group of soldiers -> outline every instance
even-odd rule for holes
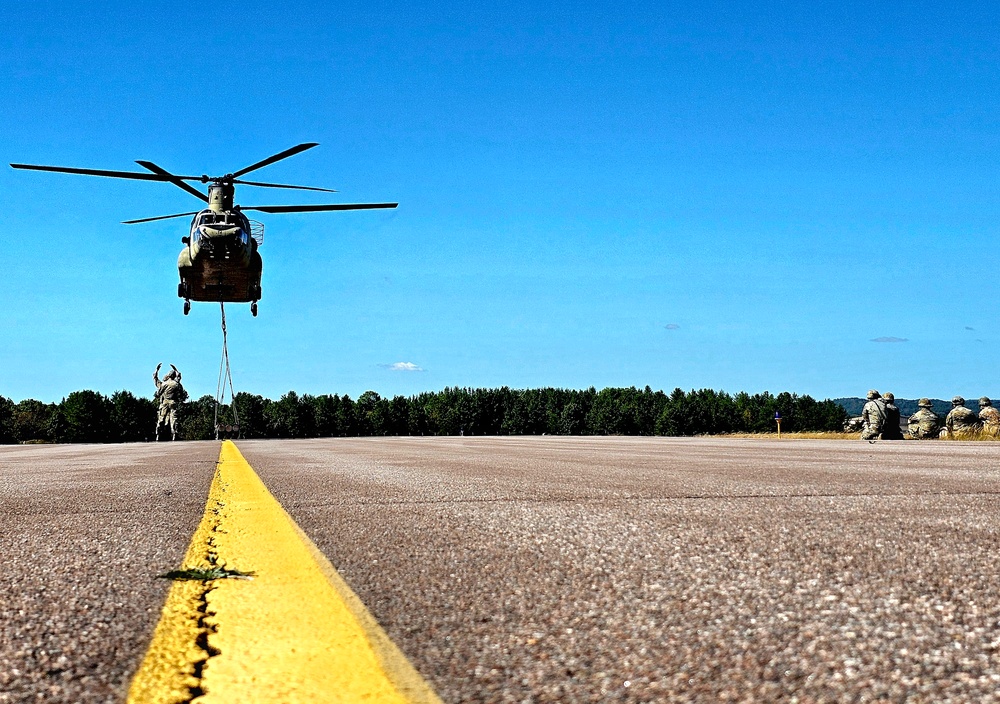
[[[932,402],[927,398],[921,398],[918,402],[919,410],[907,419],[907,429],[910,437],[917,439],[955,438],[970,437],[984,433],[1000,437],[1000,414],[988,397],[979,398],[979,415],[965,406],[966,399],[958,395],[952,398],[952,408],[943,421],[932,409]],[[861,440],[904,440],[901,425],[900,411],[894,402],[894,395],[887,392],[884,396],[875,390],[869,390],[861,418]]]

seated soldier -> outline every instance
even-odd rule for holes
[[[918,439],[935,439],[939,437],[940,431],[940,421],[938,416],[931,410],[932,404],[928,398],[921,398],[918,402],[919,410],[908,419],[908,431],[911,437]]]
[[[894,394],[890,392],[886,392],[883,397],[885,404],[885,410],[886,414],[885,423],[882,430],[882,440],[900,440],[904,439],[902,433],[900,420],[901,420],[899,408],[894,403]]]
[[[869,390],[867,397],[867,401],[864,406],[862,412],[862,427],[861,440],[875,440],[880,438],[885,424],[886,412],[885,404],[877,390]]]
[[[955,396],[952,400],[953,407],[946,417],[945,424],[950,438],[956,438],[964,436],[969,436],[978,433],[981,427],[978,416],[972,411],[964,406],[965,402],[964,397],[959,396]]]
[[[980,412],[979,410],[979,418],[983,426],[983,431],[994,437],[1000,435],[1000,411],[993,407],[991,400],[987,397],[983,397],[979,399]]]

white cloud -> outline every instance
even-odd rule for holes
[[[391,371],[418,372],[426,371],[419,366],[411,362],[397,362],[390,364],[381,364],[380,366]]]

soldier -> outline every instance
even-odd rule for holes
[[[863,419],[860,415],[859,416],[851,417],[846,420],[843,427],[844,432],[848,433],[861,432],[863,429]]]
[[[162,383],[157,375],[163,363],[157,365],[153,375],[153,380],[157,387],[154,400],[159,399],[158,415],[154,439],[159,440],[161,428],[169,425],[172,440],[176,440],[176,415],[177,407],[188,397],[181,384],[181,374],[175,366],[171,364],[172,371],[167,373]]]
[[[1000,411],[993,407],[991,400],[987,397],[981,397],[978,402],[980,407],[979,418],[983,425],[983,431],[994,437],[1000,435]]]
[[[965,402],[964,398],[960,396],[955,396],[952,400],[953,407],[946,417],[945,423],[949,437],[954,438],[964,435],[968,435],[977,433],[981,427],[979,421],[978,416],[972,411],[964,406]]]
[[[931,410],[932,404],[928,398],[921,398],[918,402],[919,410],[908,419],[908,430],[911,437],[918,439],[937,439],[940,433],[940,421],[938,416]]]
[[[886,416],[886,411],[885,404],[877,390],[869,390],[867,397],[867,401],[864,406],[862,411],[863,427],[861,437],[864,440],[874,440],[880,438],[885,424]]]
[[[894,394],[888,391],[883,397],[885,405],[886,416],[884,426],[882,430],[882,439],[887,440],[900,440],[904,439],[901,429],[900,419],[900,410],[894,403]]]

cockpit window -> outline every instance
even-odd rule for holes
[[[219,213],[209,210],[204,210],[197,215],[193,227],[196,228],[202,225],[236,225],[249,232],[249,222],[246,217],[240,212],[229,212]]]

